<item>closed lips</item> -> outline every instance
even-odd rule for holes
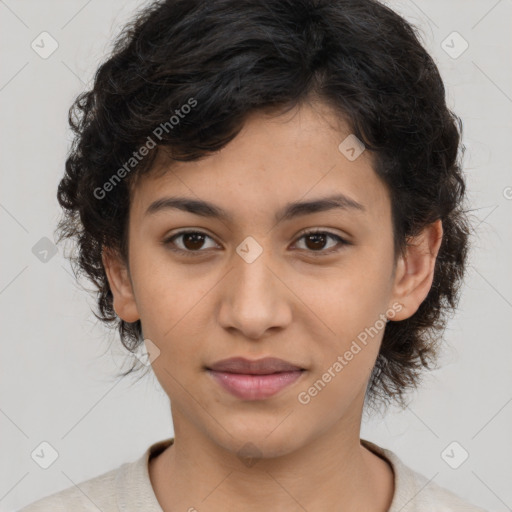
[[[277,373],[292,372],[302,371],[305,369],[298,366],[278,358],[265,358],[258,360],[251,360],[240,357],[236,357],[219,361],[207,367],[207,369],[212,371],[230,373],[250,375],[265,375]]]

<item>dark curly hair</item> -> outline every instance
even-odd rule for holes
[[[462,135],[462,121],[446,106],[444,85],[434,61],[421,44],[415,28],[387,6],[372,0],[168,0],[151,3],[140,11],[116,38],[111,55],[97,70],[92,89],[79,95],[70,109],[68,119],[75,136],[56,196],[65,213],[58,224],[59,240],[75,238],[79,255],[69,256],[75,275],[83,273],[97,286],[97,319],[118,329],[123,345],[132,352],[143,343],[141,322],[128,323],[118,318],[113,309],[113,298],[102,262],[102,247],[113,249],[128,264],[127,239],[130,196],[139,177],[154,170],[156,152],[162,148],[177,161],[193,161],[220,149],[238,134],[250,114],[257,111],[283,113],[314,98],[333,108],[375,157],[374,169],[388,187],[391,199],[395,257],[404,251],[411,238],[429,224],[441,218],[444,234],[436,262],[432,287],[416,313],[406,320],[387,323],[379,354],[367,388],[367,403],[383,405],[394,401],[405,407],[406,390],[417,387],[423,368],[431,369],[436,361],[441,334],[456,307],[467,260],[469,225],[464,208],[465,185],[458,152]],[[150,139],[157,144],[142,158],[132,159]]]

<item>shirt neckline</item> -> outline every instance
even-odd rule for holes
[[[157,442],[151,445],[139,459],[133,462],[123,464],[120,470],[116,481],[118,508],[120,512],[139,512],[141,504],[143,504],[147,512],[163,512],[152,486],[149,474],[149,460],[159,454],[174,443],[174,438],[169,438]]]
[[[361,444],[388,463],[391,467],[394,475],[394,486],[393,497],[388,512],[394,512],[402,510],[408,505],[407,512],[415,512],[417,508],[412,500],[415,496],[409,496],[406,491],[407,489],[416,491],[415,473],[410,470],[395,453],[376,444],[364,439],[360,439]]]

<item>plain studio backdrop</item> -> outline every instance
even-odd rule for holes
[[[133,377],[113,378],[128,355],[119,342],[110,345],[117,335],[98,324],[90,309],[95,298],[76,286],[62,247],[54,247],[53,234],[60,212],[55,194],[71,139],[66,113],[76,95],[89,85],[96,68],[109,50],[112,39],[143,1],[55,0],[0,0],[0,31],[2,63],[0,68],[1,146],[0,228],[1,232],[0,302],[2,332],[0,406],[0,511],[15,510],[34,500],[110,470],[139,457],[150,444],[173,435],[168,399],[152,374],[137,383]],[[497,512],[512,510],[512,371],[511,315],[512,307],[510,218],[512,213],[511,139],[512,135],[511,0],[402,1],[387,4],[420,28],[424,45],[434,58],[446,83],[448,104],[463,120],[466,151],[464,162],[476,235],[458,313],[449,323],[439,369],[428,375],[406,411],[390,410],[385,419],[366,419],[361,436],[396,452],[409,466],[480,506]],[[42,450],[56,460],[45,470],[35,454]]]

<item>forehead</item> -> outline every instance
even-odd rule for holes
[[[133,217],[142,218],[155,202],[170,197],[184,197],[217,205],[228,217],[251,219],[265,215],[274,220],[285,204],[342,194],[348,201],[362,205],[365,215],[377,218],[389,212],[389,199],[386,187],[373,170],[373,158],[369,151],[364,151],[355,159],[347,159],[346,145],[353,141],[349,126],[324,105],[300,106],[285,115],[273,116],[262,113],[253,113],[246,121],[240,133],[222,149],[199,160],[188,162],[173,162],[163,151],[158,154],[151,172],[139,180],[133,191],[131,209]]]

